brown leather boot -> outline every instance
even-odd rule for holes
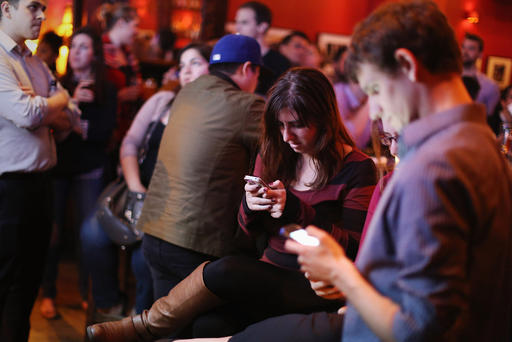
[[[206,262],[197,267],[191,274],[172,289],[168,295],[157,300],[148,311],[145,311],[140,315],[133,317],[133,319],[129,317],[117,322],[110,322],[94,325],[87,328],[87,335],[90,341],[100,342],[141,341],[149,341],[170,335],[182,329],[194,318],[200,314],[209,310],[217,306],[222,303],[221,299],[216,296],[205,286],[203,278],[203,270]]]
[[[153,335],[163,337],[178,332],[192,321],[196,317],[200,314],[220,305],[223,301],[210,291],[205,285],[203,278],[203,271],[207,261],[200,265],[188,276],[171,290],[168,295],[157,300],[152,306],[147,315],[147,321],[143,322]]]
[[[112,322],[108,322],[97,324],[87,327],[87,336],[89,341],[100,342],[128,342],[151,341],[157,338],[148,331],[148,330],[144,324],[143,316],[147,316],[147,311],[145,311],[140,315],[125,318],[119,321]]]

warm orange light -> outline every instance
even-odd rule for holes
[[[134,0],[133,2],[133,6],[136,8],[137,14],[139,17],[140,18],[145,18],[148,14],[149,1],[147,0]]]
[[[479,16],[478,12],[474,11],[467,11],[465,14],[465,18],[466,22],[470,23],[471,24],[477,24],[479,21]]]
[[[173,11],[172,18],[172,30],[182,35],[185,39],[187,43],[191,40],[198,39],[200,31],[201,23],[201,18],[200,14],[194,11],[188,10],[180,10],[182,9]],[[179,46],[180,42],[178,41],[176,45]]]
[[[65,39],[70,37],[73,33],[73,14],[71,5],[67,5],[64,10],[61,24],[57,27],[56,32],[57,34]],[[59,55],[56,61],[56,70],[59,75],[63,75],[66,71],[67,61],[69,53],[69,49],[66,45],[62,45],[59,50]]]
[[[469,16],[471,17],[467,17],[466,19],[469,23],[473,24],[477,24],[479,22],[479,18],[477,17]]]
[[[71,4],[65,7],[65,8],[61,24],[57,27],[56,32],[59,36],[66,38],[70,37],[72,35],[73,31],[73,16]]]
[[[60,47],[59,52],[59,56],[56,61],[56,70],[59,75],[64,75],[66,71],[67,63],[69,52],[69,48],[65,45],[64,45]]]

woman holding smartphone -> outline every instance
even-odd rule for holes
[[[246,192],[239,213],[239,224],[246,233],[254,236],[265,234],[268,243],[260,260],[241,256],[231,256],[201,265],[165,296],[156,301],[151,308],[140,316],[125,319],[119,322],[96,325],[88,328],[88,336],[94,341],[114,341],[111,336],[133,336],[135,342],[137,334],[153,338],[176,333],[195,319],[193,330],[194,337],[225,336],[238,331],[249,324],[273,316],[294,312],[334,311],[340,307],[339,294],[331,288],[333,301],[316,296],[308,281],[300,271],[296,255],[287,253],[284,249],[285,238],[279,235],[280,227],[290,223],[302,225],[315,224],[333,235],[351,257],[355,258],[368,204],[376,181],[376,169],[371,159],[356,149],[340,118],[333,89],[326,77],[319,70],[295,67],[282,76],[270,91],[264,114],[264,129],[260,154],[256,162],[254,175],[261,177],[268,187],[249,181],[244,188]],[[199,314],[211,311],[197,320]]]

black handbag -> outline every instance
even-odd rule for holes
[[[98,221],[111,240],[115,243],[121,246],[129,246],[134,244],[142,239],[144,233],[136,228],[137,222],[141,214],[145,197],[145,193],[133,192],[129,190],[124,178],[120,176],[106,187],[100,196],[98,200],[96,215]],[[150,138],[156,126],[157,121],[151,123],[148,127],[144,137],[144,142],[139,150],[138,161],[140,166],[144,160],[146,156]],[[172,104],[172,100],[166,106],[159,116],[159,120],[166,114]]]
[[[129,190],[124,178],[120,177],[107,186],[98,199],[98,208],[96,212],[96,217],[98,221],[111,240],[115,243],[121,246],[129,246],[141,240],[143,236],[143,232],[137,229],[136,225],[141,213],[143,204],[145,197],[144,193],[133,192]]]

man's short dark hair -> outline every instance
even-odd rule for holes
[[[0,3],[4,1],[7,1],[9,4],[10,5],[16,8],[18,7],[19,1],[20,0],[3,0],[1,1],[0,2]],[[2,17],[2,13],[0,9],[0,20]]]
[[[309,38],[304,32],[300,31],[292,31],[292,32],[283,38],[279,44],[280,45],[285,45],[289,44],[289,43],[293,37],[297,36],[302,38],[309,42],[310,44],[310,40]]]
[[[236,70],[245,63],[217,63],[215,64],[211,64],[209,65],[209,69],[210,73],[215,72],[217,72],[225,74],[230,76],[231,75],[235,74]],[[259,66],[254,64],[251,64],[251,68],[254,72]]]
[[[121,2],[110,3],[106,2],[98,8],[98,13],[103,26],[109,32],[119,20],[123,20],[129,22],[137,18],[137,12],[135,8],[131,6],[127,3]]]
[[[250,1],[241,5],[239,8],[240,9],[244,8],[253,10],[255,14],[255,19],[258,25],[259,24],[264,23],[268,23],[269,27],[270,27],[272,19],[272,14],[270,9],[265,5],[259,2],[255,1]]]
[[[464,39],[465,39],[477,42],[479,47],[479,51],[482,52],[484,47],[484,43],[483,39],[479,36],[475,34],[469,33],[465,33]]]
[[[374,65],[383,71],[394,75],[399,69],[399,65],[395,57],[395,51],[400,48],[408,49],[430,73],[436,74],[447,73],[462,73],[462,62],[460,49],[453,30],[444,15],[433,1],[427,0],[416,0],[414,1],[404,1],[385,4],[356,26],[352,39],[349,56],[347,62],[347,68],[353,77],[358,73],[360,64],[366,62]]]
[[[63,38],[55,33],[54,31],[47,31],[41,38],[40,43],[38,44],[45,43],[51,48],[51,49],[53,53],[57,55],[59,54],[59,50],[63,43]]]

